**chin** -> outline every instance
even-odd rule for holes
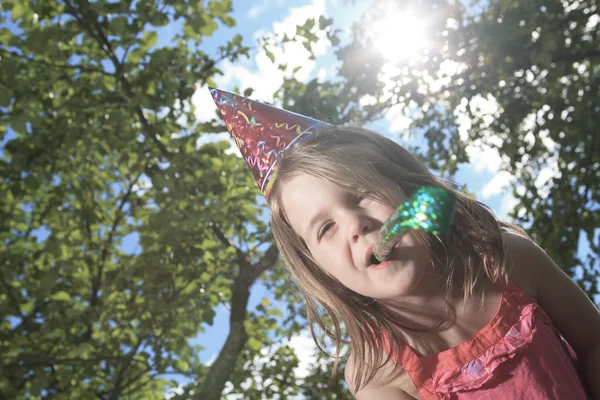
[[[423,278],[425,270],[412,260],[401,261],[399,260],[393,260],[386,265],[382,264],[373,268],[370,272],[372,285],[370,297],[385,300],[414,295]]]

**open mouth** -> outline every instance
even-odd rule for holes
[[[397,243],[394,247],[391,254],[390,255],[386,260],[382,261],[381,262],[376,259],[374,252],[371,256],[369,260],[369,267],[371,267],[379,265],[388,261],[390,261],[397,258],[399,249],[401,247],[400,243]]]
[[[372,254],[370,258],[370,265],[376,265],[380,264],[380,261],[376,258],[374,254]]]

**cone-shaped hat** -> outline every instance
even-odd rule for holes
[[[276,176],[277,160],[281,153],[295,142],[312,133],[332,126],[330,124],[288,111],[274,107],[231,93],[210,87],[211,94],[230,132],[254,176],[259,187],[268,201],[269,192]]]

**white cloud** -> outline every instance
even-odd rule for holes
[[[549,196],[549,189],[552,184],[553,179],[560,178],[562,174],[558,169],[558,164],[557,157],[553,156],[552,158],[548,160],[548,164],[540,170],[534,182],[534,184],[538,190],[538,196],[545,198]]]
[[[199,122],[206,122],[212,119],[216,116],[216,107],[207,85],[202,86],[197,88],[191,99],[191,101],[195,107],[194,111],[196,120]],[[225,127],[223,132],[213,133],[202,133],[196,140],[196,149],[198,150],[203,145],[207,143],[226,140],[230,143],[230,147],[224,152],[227,154],[234,154],[241,158],[241,154],[240,152],[228,131],[227,131]],[[180,135],[172,135],[176,137]]]
[[[323,83],[325,80],[327,76],[327,70],[323,67],[321,67],[318,72],[317,75],[317,80],[319,83]]]
[[[536,176],[534,184],[537,189],[537,195],[543,198],[547,197],[553,179],[562,177],[558,165],[558,161],[556,149],[557,145],[549,136],[548,130],[543,130],[535,136],[533,130],[540,121],[549,110],[549,106],[545,106],[524,118],[520,126],[521,131],[527,132],[523,138],[527,146],[532,146],[536,141],[542,144],[552,156],[547,159],[539,171],[528,171]],[[468,146],[467,151],[474,167],[479,171],[484,170],[496,173],[491,181],[486,184],[481,192],[481,197],[486,200],[493,196],[502,194],[505,190],[516,182],[516,177],[506,172],[500,170],[503,159],[495,148],[487,147],[480,149],[473,146]],[[499,217],[505,219],[518,203],[517,199],[512,195],[512,191],[508,191],[501,197],[500,204]],[[497,103],[489,101],[478,100],[476,111],[482,115],[494,115],[497,111]],[[468,136],[467,130],[471,127],[466,115],[459,115],[460,127],[461,134]],[[529,160],[529,155],[525,152],[522,157],[522,161],[517,164],[519,168],[530,169]],[[493,144],[500,145],[502,141],[496,136],[489,136],[486,140],[492,140]],[[522,185],[516,185],[518,195],[524,195],[526,188]],[[523,216],[523,208],[518,215]]]
[[[254,4],[250,10],[248,11],[247,16],[250,18],[255,18],[264,13],[264,12],[267,8],[267,2],[266,0],[259,4]]]
[[[270,59],[261,47],[252,60],[240,60],[234,64],[227,60],[223,61],[219,66],[223,72],[223,76],[216,76],[215,81],[217,87],[226,90],[237,85],[250,85],[254,90],[252,97],[258,101],[273,102],[273,93],[281,87],[285,74]],[[266,32],[263,28],[252,35],[255,40],[266,35],[280,36],[286,33],[291,37],[295,34],[296,26],[303,23],[309,18],[317,18],[322,15],[326,16],[325,0],[314,0],[306,6],[290,9],[289,15],[281,21],[273,23],[271,32]],[[270,48],[277,62],[288,65],[286,72],[291,73],[296,66],[303,66],[295,74],[296,78],[302,81],[306,81],[315,68],[315,60],[309,60],[309,52],[299,43],[293,41],[284,44],[283,48]],[[192,97],[192,101],[195,107],[195,115],[197,120],[202,122],[212,119],[215,114],[215,105],[206,85],[198,88]],[[313,47],[316,56],[324,55],[331,43],[323,37]],[[324,78],[325,71],[319,71],[320,76]]]
[[[515,181],[515,177],[511,174],[505,171],[498,171],[494,176],[485,186],[482,190],[481,195],[483,199],[488,199],[493,196],[503,193],[505,189],[511,185]]]
[[[325,0],[314,0],[308,5],[291,9],[290,14],[282,21],[273,23],[273,33],[280,34],[286,33],[289,37],[295,35],[297,25],[304,24],[307,19],[313,18],[317,18],[321,16],[326,16],[326,4]],[[317,55],[322,55],[329,45],[327,40],[322,43],[317,43]]]
[[[270,49],[278,63],[287,64],[287,70],[282,72],[270,59],[262,48],[258,50],[253,60],[241,62],[234,64],[228,61],[223,62],[220,67],[224,72],[224,76],[219,78],[219,85],[224,88],[236,85],[240,82],[249,83],[254,90],[252,97],[260,101],[272,101],[273,93],[281,87],[286,72],[290,75],[295,67],[303,67],[295,73],[295,77],[302,81],[306,81],[314,70],[316,62],[308,59],[310,54],[301,43],[291,41],[284,44],[283,48],[279,47]],[[289,14],[283,20],[273,23],[271,31],[267,32],[261,29],[253,34],[254,39],[267,35],[274,37],[280,37],[285,34],[292,38],[295,34],[297,25],[301,25],[308,19],[327,15],[325,0],[314,0],[309,5],[290,9]],[[321,37],[312,47],[316,57],[326,54],[330,44],[324,34],[320,33]]]
[[[496,146],[500,146],[502,142],[498,136],[493,136],[488,133],[486,139],[487,144],[483,144],[481,140],[470,141],[469,132],[472,126],[471,121],[466,111],[467,100],[463,99],[460,106],[454,111],[457,119],[459,135],[463,141],[467,141],[466,151],[472,166],[477,172],[491,172],[493,177],[478,194],[481,198],[488,200],[493,196],[502,195],[500,202],[500,209],[495,211],[499,219],[506,219],[509,212],[519,203],[510,191],[506,191],[517,179],[508,172],[500,170],[506,158],[501,156]],[[482,119],[484,126],[489,126],[499,113],[499,107],[495,99],[490,95],[486,98],[478,95],[471,99],[469,104],[474,116]]]
[[[504,220],[508,219],[509,213],[518,205],[518,201],[512,194],[512,192],[508,192],[501,198],[500,203],[500,209],[497,217]]]
[[[311,366],[315,364],[316,360],[316,353],[318,349],[312,337],[308,331],[304,331],[301,335],[294,336],[289,342],[289,346],[293,349],[299,360],[299,364],[295,371],[297,378],[303,378],[307,377]]]
[[[385,115],[385,119],[389,121],[389,130],[392,134],[397,132],[402,133],[404,138],[407,138],[409,133],[408,129],[413,121],[413,119],[406,115],[406,111],[403,104],[398,104],[389,108]]]
[[[216,117],[216,107],[209,90],[207,85],[202,85],[204,86],[197,87],[196,90],[192,96],[191,101],[195,108],[194,112],[196,120],[199,122],[206,122]],[[220,85],[219,79],[217,79],[217,80]]]
[[[208,367],[210,367],[214,362],[217,358],[218,357],[218,353],[216,353],[204,364]]]
[[[243,157],[228,131],[225,132],[217,133],[205,133],[199,136],[196,141],[196,149],[198,150],[203,145],[207,143],[216,142],[225,140],[225,141],[229,142],[230,146],[226,151],[225,149],[225,154],[234,154],[239,157]]]
[[[175,388],[170,388],[165,394],[165,399],[168,400],[175,396],[175,395],[179,395],[183,394],[183,388],[188,384],[182,383],[181,383]]]
[[[467,63],[459,63],[455,61],[451,60],[444,60],[440,65],[440,67],[437,73],[437,78],[430,83],[430,87],[433,92],[436,92],[447,87],[452,81],[452,77],[462,72],[468,68]]]
[[[486,170],[495,173],[500,171],[503,159],[496,148],[483,143],[479,140],[469,142],[469,132],[472,126],[471,121],[466,111],[467,101],[465,98],[456,109],[454,113],[457,119],[459,135],[463,141],[467,141],[466,151],[472,165],[476,171],[482,171]],[[487,98],[477,95],[470,100],[470,107],[474,116],[483,120],[484,127],[490,125],[499,113],[499,108],[495,99],[489,94]],[[500,138],[496,136],[492,136],[488,134],[486,138],[486,142],[491,143],[495,146],[499,146],[503,143]]]

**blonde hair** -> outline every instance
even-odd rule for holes
[[[315,262],[305,242],[292,228],[281,201],[283,184],[297,174],[305,173],[336,183],[352,193],[362,190],[372,193],[376,200],[395,208],[403,200],[381,183],[381,177],[391,178],[408,196],[422,186],[437,186],[453,192],[457,198],[456,214],[449,235],[439,236],[416,232],[418,239],[430,245],[434,270],[446,280],[444,299],[450,299],[455,293],[455,279],[462,276],[462,294],[465,300],[480,293],[475,291],[482,270],[491,282],[507,283],[509,270],[502,238],[502,228],[510,228],[525,234],[523,230],[509,223],[499,221],[486,206],[456,189],[455,185],[434,176],[421,161],[395,142],[366,129],[347,127],[334,127],[323,132],[313,134],[289,148],[279,161],[277,178],[270,193],[271,225],[275,240],[295,283],[305,299],[307,315],[312,336],[319,348],[326,354],[315,333],[315,324],[334,342],[336,350],[332,378],[337,369],[343,344],[351,343],[355,359],[360,360],[355,369],[354,384],[357,390],[368,383],[398,349],[399,338],[397,328],[413,331],[427,331],[412,329],[401,324],[397,315],[391,313],[379,302],[356,293],[342,285]],[[387,358],[379,350],[384,340],[391,345]],[[350,340],[344,340],[341,321],[345,327],[344,335]]]

